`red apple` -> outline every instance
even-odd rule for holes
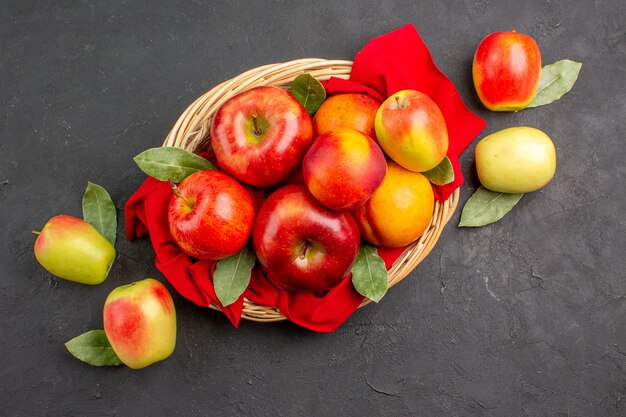
[[[302,171],[304,180],[310,192],[324,205],[335,210],[352,210],[363,205],[382,183],[387,170],[387,164],[383,153],[378,145],[370,138],[361,132],[351,128],[337,128],[328,131],[317,138],[306,153],[302,163]]]
[[[295,170],[312,141],[312,125],[311,118],[299,102],[284,90],[277,87],[263,86],[250,89],[233,97],[224,103],[215,114],[210,134],[210,141],[219,165],[224,171],[240,181],[251,185],[263,187],[277,184],[283,181]]]
[[[356,259],[360,245],[360,237],[358,227],[350,212],[345,211],[341,212],[329,209],[319,203],[308,191],[304,185],[287,185],[277,190],[266,199],[259,210],[253,231],[253,243],[257,257],[270,279],[277,285],[288,290],[320,291],[329,289],[337,285],[350,271]]]
[[[406,169],[416,172],[422,172],[430,170],[439,164],[445,156],[449,145],[447,128],[445,120],[437,104],[424,93],[414,90],[402,90],[392,95],[384,101],[377,112],[375,123],[377,137],[380,145],[390,158]]]
[[[496,111],[516,111],[524,108],[532,101],[537,89],[541,72],[541,57],[539,49],[535,41],[530,36],[512,31],[491,33],[480,42],[474,56],[472,69],[474,85],[481,101],[488,109]]]
[[[103,320],[105,333],[114,351],[124,364],[134,369],[140,369],[170,356],[174,350],[176,342],[176,313],[172,298],[165,286],[158,281],[150,278],[144,280],[118,287],[111,292],[105,302],[103,312]]]
[[[240,251],[246,243],[250,235],[254,221],[255,211],[254,204],[249,194],[242,185],[228,175],[216,170],[203,170],[186,177],[177,187],[173,183],[174,191],[169,203],[168,212],[169,229],[174,240],[183,251],[197,259],[215,260],[227,257]]]
[[[374,123],[376,112],[381,103],[373,97],[363,93],[346,93],[331,96],[324,101],[317,111],[313,119],[313,136],[314,138],[330,130],[340,127],[349,127],[360,131],[376,141],[376,136]]]

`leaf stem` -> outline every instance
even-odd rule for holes
[[[40,235],[42,233],[39,231],[32,230],[31,233],[36,235]]]

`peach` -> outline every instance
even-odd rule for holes
[[[366,135],[352,128],[338,128],[324,133],[315,140],[305,155],[302,164],[302,171],[304,180],[309,190],[317,200],[329,208],[336,210],[352,210],[364,204],[383,181],[387,168],[385,157],[378,145]]]
[[[363,239],[377,246],[390,247],[402,247],[410,244],[418,239],[424,233],[431,221],[434,209],[434,195],[431,184],[423,174],[410,171],[393,162],[389,162],[387,174],[382,184],[365,205],[353,211]]]
[[[358,130],[376,141],[376,134],[374,124],[376,112],[381,103],[373,97],[363,93],[346,93],[333,95],[324,101],[317,111],[313,119],[313,126],[314,138],[330,130],[340,127],[349,127]]]

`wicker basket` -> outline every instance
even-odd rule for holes
[[[299,74],[307,72],[320,80],[326,80],[331,77],[348,78],[352,67],[352,61],[309,58],[258,67],[241,74],[215,87],[200,97],[182,113],[162,145],[180,147],[195,152],[199,152],[206,149],[209,142],[209,130],[214,113],[226,100],[241,92],[260,85],[271,85],[288,88],[292,80]],[[410,245],[394,263],[389,270],[389,287],[395,285],[408,275],[430,252],[436,243],[444,227],[453,214],[459,199],[459,192],[457,189],[448,200],[442,203],[435,201],[434,216],[426,231],[419,240]],[[241,318],[261,322],[269,322],[285,320],[285,316],[277,309],[258,305],[245,299]],[[370,299],[365,299],[360,307],[369,303]],[[211,304],[212,308],[220,310],[217,306]]]

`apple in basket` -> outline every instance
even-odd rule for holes
[[[304,107],[292,96],[281,88],[269,86],[261,86],[250,89],[231,98],[221,105],[214,117],[210,133],[210,141],[220,168],[240,181],[250,185],[262,187],[275,185],[285,180],[298,166],[302,158],[312,141],[312,121]]]
[[[174,192],[168,205],[168,218],[170,232],[174,240],[183,251],[197,259],[215,260],[227,257],[240,251],[248,240],[254,223],[255,209],[252,199],[243,186],[231,177],[217,170],[203,170],[186,177],[178,186],[172,183]]]
[[[288,290],[317,291],[326,290],[338,285],[350,271],[356,259],[360,245],[360,236],[358,226],[351,213],[347,211],[337,211],[329,209],[318,202],[303,185],[287,185],[278,189],[266,199],[259,210],[253,230],[253,244],[258,259],[270,279],[277,285]]]
[[[376,114],[375,127],[379,144],[389,157],[406,169],[416,172],[428,171],[438,165],[445,157],[449,143],[446,123],[441,111],[435,102],[424,93],[414,90],[402,90],[392,95],[383,102]]]
[[[380,148],[371,138],[359,131],[351,128],[336,128],[328,131],[316,138],[304,157],[302,164],[302,172],[304,180],[309,190],[323,205],[335,210],[353,210],[363,205],[380,185],[385,177],[387,166],[384,154]]]

